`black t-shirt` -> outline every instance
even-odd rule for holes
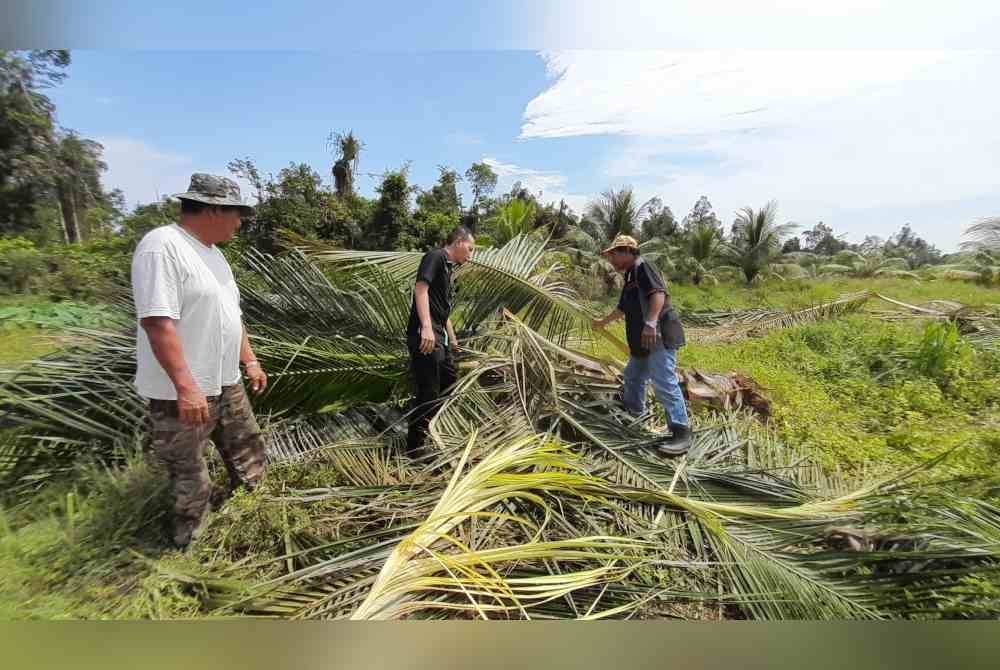
[[[424,254],[416,275],[416,281],[424,281],[429,285],[428,296],[432,326],[442,344],[446,324],[451,312],[454,299],[454,288],[452,280],[452,264],[443,249],[436,249]],[[421,326],[414,296],[406,335],[419,337]]]
[[[643,349],[641,343],[641,337],[646,319],[646,314],[643,308],[643,302],[648,307],[649,301],[656,292],[667,293],[665,286],[655,268],[647,261],[637,257],[635,264],[624,273],[624,284],[617,308],[625,314],[626,322],[626,334],[631,354],[635,356],[646,356],[649,352]]]

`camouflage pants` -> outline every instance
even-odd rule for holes
[[[150,455],[155,466],[163,468],[170,477],[174,500],[174,541],[180,546],[185,546],[197,535],[208,511],[212,489],[206,458],[209,442],[214,442],[228,471],[231,491],[242,485],[252,490],[257,486],[264,472],[265,447],[264,441],[242,383],[223,387],[221,395],[208,397],[209,422],[198,425],[186,425],[179,420],[176,400],[149,400],[151,428]]]

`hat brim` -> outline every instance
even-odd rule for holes
[[[617,246],[612,246],[607,248],[600,252],[600,255],[605,255],[617,249],[637,249],[639,248],[634,246],[628,245],[619,245]]]
[[[184,193],[176,194],[172,197],[182,200],[187,200],[212,205],[239,208],[243,214],[249,213],[253,211],[254,207],[243,202],[224,197],[214,197],[192,192],[186,192]]]

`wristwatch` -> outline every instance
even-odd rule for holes
[[[645,321],[645,325],[655,330],[657,327],[657,321],[653,320],[655,321]]]

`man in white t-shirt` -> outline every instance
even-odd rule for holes
[[[212,440],[226,465],[230,480],[230,492],[238,486],[254,489],[264,473],[264,442],[241,380],[240,362],[255,393],[265,390],[268,379],[255,356],[242,323],[239,294],[230,266],[216,244],[231,239],[241,224],[241,215],[251,209],[242,201],[237,184],[228,178],[199,173],[192,175],[189,190],[176,196],[181,202],[181,223],[162,226],[148,233],[137,246],[132,263],[132,285],[138,321],[136,386],[139,394],[149,400],[151,425],[151,452],[155,462],[166,469],[174,488],[174,542],[185,548],[199,532],[208,512],[212,488],[204,452]]]

